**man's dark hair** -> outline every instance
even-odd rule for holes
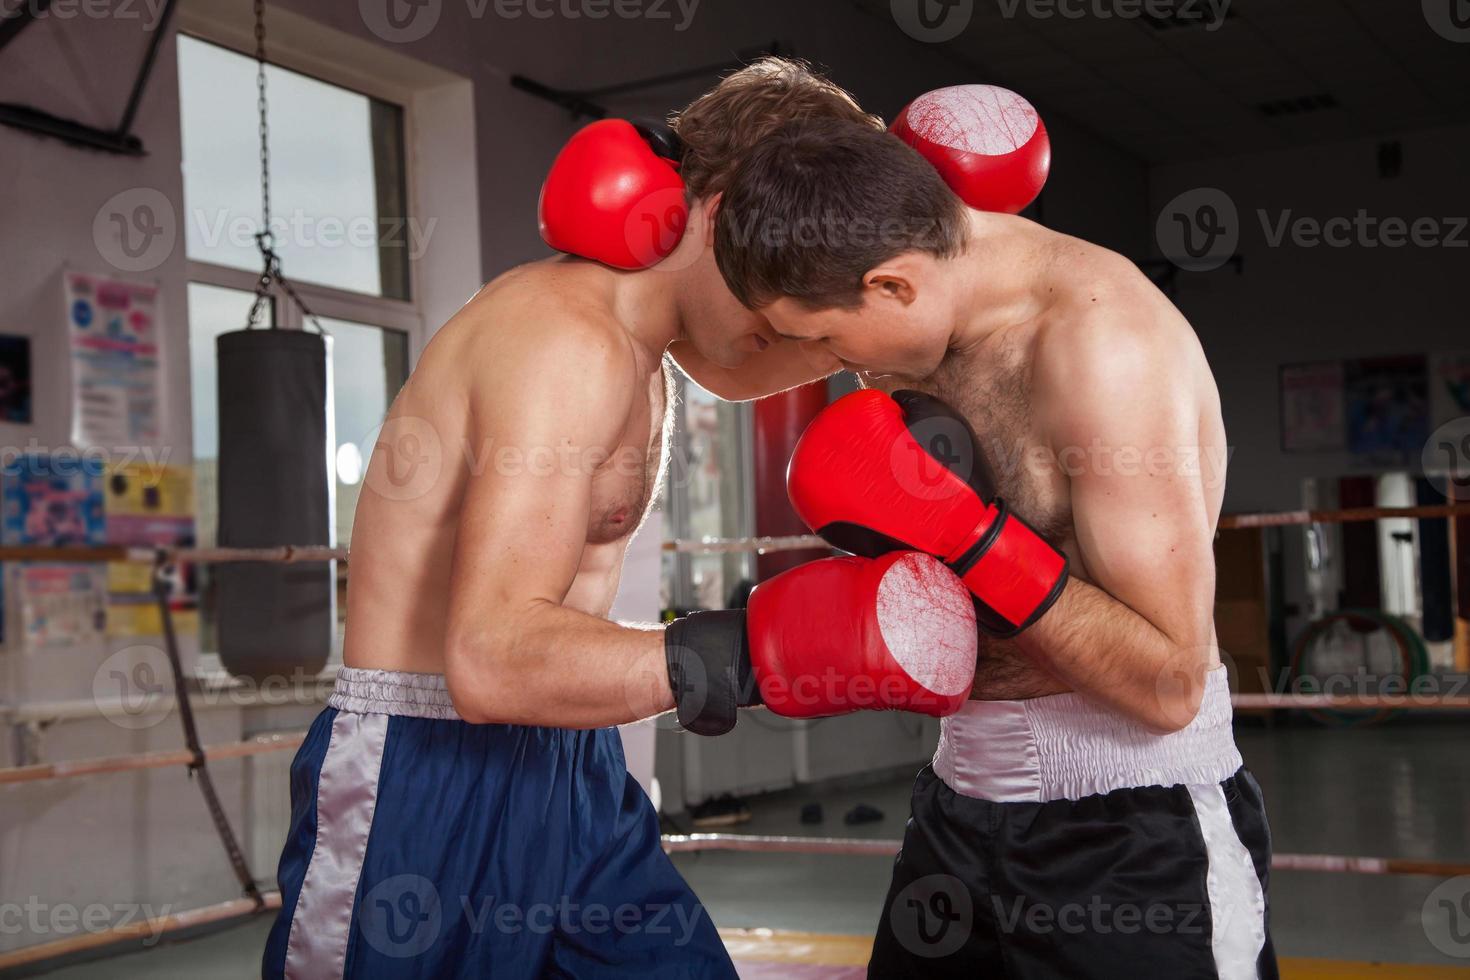
[[[920,251],[945,259],[964,250],[968,210],[928,162],[895,135],[836,119],[810,119],[783,126],[749,152],[736,169],[723,195],[716,222],[716,260],[728,287],[745,306],[755,309],[783,296],[795,298],[814,308],[851,307],[860,304],[863,276],[872,269],[905,252]]]

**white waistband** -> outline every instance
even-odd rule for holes
[[[1113,710],[1073,693],[1016,701],[969,701],[959,713],[942,720],[940,741],[932,769],[955,793],[997,802],[1075,799],[1128,787],[1214,784],[1227,779],[1243,765],[1231,729],[1232,707],[1225,669],[1211,670],[1200,709],[1192,723],[1178,732],[1158,735]]]
[[[379,714],[445,720],[459,720],[448,693],[443,675],[342,667],[339,671],[333,692],[328,701],[328,707],[358,714]]]

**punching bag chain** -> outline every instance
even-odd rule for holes
[[[273,285],[278,286],[295,304],[319,332],[326,333],[316,316],[306,305],[289,281],[284,277],[271,226],[271,193],[265,39],[264,0],[254,0],[257,99],[262,222],[261,229],[255,236],[262,260],[262,270],[256,284],[255,297],[247,319],[246,330],[257,326]]]

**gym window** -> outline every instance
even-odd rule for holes
[[[403,107],[299,72],[266,65],[272,230],[283,273],[330,337],[335,446],[331,457],[336,481],[334,525],[337,545],[348,546],[362,476],[374,433],[409,373],[413,337],[422,334],[422,316],[410,301],[415,241],[407,206]],[[177,38],[186,253],[189,260],[188,311],[197,528],[201,546],[217,542],[217,420],[216,337],[245,327],[262,261],[256,241],[261,207],[256,61],[236,50],[183,34]],[[263,310],[258,326],[313,330],[316,325],[277,292]],[[207,567],[201,576],[201,647],[213,651],[213,606]],[[338,615],[345,618],[345,582],[339,580]]]

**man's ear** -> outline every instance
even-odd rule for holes
[[[704,232],[705,244],[710,247],[714,247],[719,207],[722,201],[723,192],[721,191],[708,198],[696,199],[694,210],[701,214],[704,222]]]
[[[900,256],[868,271],[863,278],[864,289],[876,299],[895,300],[905,305],[913,303],[917,297],[918,270],[912,262],[905,261],[906,256]]]

